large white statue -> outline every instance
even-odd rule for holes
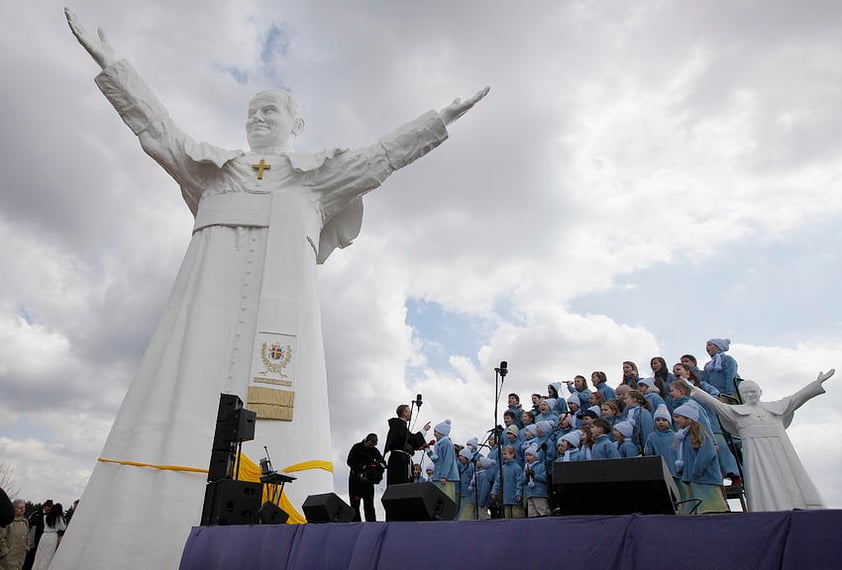
[[[139,140],[143,149],[175,179],[195,220],[193,235],[168,303],[121,408],[52,568],[175,568],[191,526],[199,523],[207,475],[189,469],[207,469],[220,392],[239,394],[258,415],[258,422],[255,441],[245,447],[256,460],[268,444],[277,469],[293,465],[299,480],[286,487],[291,504],[299,509],[307,495],[333,491],[326,376],[315,268],[336,248],[348,246],[359,233],[362,219],[362,196],[380,185],[390,174],[427,153],[448,138],[447,127],[487,94],[488,87],[462,103],[459,99],[439,112],[432,111],[404,125],[372,145],[354,150],[332,150],[313,155],[294,154],[288,142],[303,126],[295,100],[283,90],[259,92],[249,103],[246,127],[250,151],[230,151],[194,141],[177,127],[129,63],[115,58],[100,29],[98,37],[87,34],[72,12],[66,10],[68,23],[76,38],[102,68],[95,82]]]
[[[691,389],[691,397],[709,406],[717,412],[724,427],[731,433],[741,437],[744,463],[743,469],[749,511],[781,511],[795,509],[823,509],[823,502],[819,493],[801,462],[786,432],[793,419],[795,410],[812,398],[825,392],[822,383],[832,376],[836,370],[832,369],[825,373],[820,372],[815,380],[794,394],[773,402],[760,402],[762,392],[757,382],[745,381],[738,388],[744,403],[739,405],[728,405],[685,382]]]

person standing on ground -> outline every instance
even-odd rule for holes
[[[36,551],[35,559],[33,565],[33,570],[48,570],[66,528],[63,509],[61,503],[56,503],[44,517],[44,531]]]
[[[28,519],[31,536],[31,542],[30,549],[26,556],[26,559],[23,566],[23,570],[31,570],[33,567],[36,551],[44,531],[44,521],[45,517],[53,507],[53,502],[50,498],[43,502],[42,506],[31,514]]]
[[[25,509],[25,501],[18,499],[13,502],[13,520],[6,526],[0,528],[0,570],[21,570],[25,560],[27,552],[31,548],[29,524],[24,515]]]

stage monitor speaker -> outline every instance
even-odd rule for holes
[[[269,501],[264,502],[259,511],[259,522],[262,524],[284,524],[288,520],[289,515],[275,504]]]
[[[411,483],[388,486],[382,497],[381,501],[385,509],[387,521],[417,521],[454,520],[458,511],[456,503],[441,490],[435,483],[428,482],[426,483]]]
[[[257,524],[262,495],[262,484],[226,479],[221,479],[207,484],[201,522],[201,526]]]
[[[339,497],[333,493],[328,493],[324,494],[312,495],[307,497],[302,507],[305,517],[309,523],[352,522],[354,518],[355,513],[353,509]]]
[[[637,513],[648,514],[675,514],[675,502],[679,500],[677,488],[661,456],[569,462],[556,461],[553,466],[552,481],[554,497],[562,515],[598,514],[605,515],[616,515]]]

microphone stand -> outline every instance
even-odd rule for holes
[[[497,426],[498,409],[499,401],[502,390],[503,383],[508,372],[506,363],[502,360],[499,367],[495,368],[495,393],[494,416],[492,424],[498,451],[499,470],[498,472],[500,479],[500,492],[498,496],[498,501],[501,508],[502,518],[506,519],[505,512],[505,506],[503,501],[504,493],[503,464],[502,447],[502,432],[498,433]]]

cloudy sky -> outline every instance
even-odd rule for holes
[[[246,102],[259,89],[281,85],[299,97],[308,123],[297,149],[364,146],[403,122],[490,84],[490,96],[452,127],[450,141],[367,196],[364,229],[353,247],[335,253],[320,271],[337,492],[347,492],[346,450],[371,430],[383,436],[395,406],[422,392],[421,421],[451,418],[456,442],[480,435],[492,426],[495,365],[505,358],[511,371],[504,387],[525,397],[552,382],[604,369],[616,385],[623,359],[645,366],[657,354],[673,364],[684,351],[703,357],[707,337],[729,337],[743,377],[759,381],[770,399],[791,393],[830,367],[842,368],[842,112],[842,52],[839,40],[842,4],[833,1],[431,2],[424,3],[152,0],[141,3],[78,0],[72,6],[89,30],[102,25],[119,55],[132,60],[184,131],[225,148],[243,148]],[[49,0],[0,7],[1,138],[0,251],[0,462],[13,465],[22,498],[71,501],[80,495],[163,307],[190,237],[192,222],[175,183],[147,156],[93,84],[96,67],[67,30],[60,2]],[[830,507],[842,507],[838,476],[842,468],[842,376],[826,383],[828,393],[800,409],[789,433]]]

